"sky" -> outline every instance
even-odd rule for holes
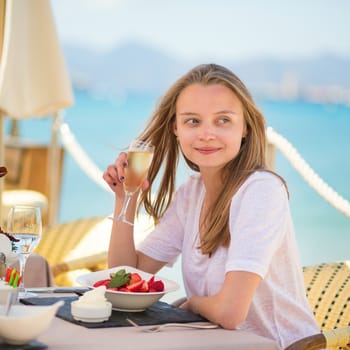
[[[241,60],[262,57],[272,58],[309,57],[329,53],[341,56],[350,56],[350,0],[295,0],[291,1],[273,0],[125,0],[51,0],[52,7],[59,36],[62,43],[93,49],[97,51],[106,51],[130,41],[141,43],[163,51],[178,58],[185,59],[212,58]]]

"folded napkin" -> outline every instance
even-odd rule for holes
[[[60,297],[62,298],[52,297],[44,298],[29,298],[20,300],[22,303],[32,305],[49,305],[53,304],[59,300],[64,300],[64,305],[60,307],[56,315],[57,316],[69,322],[89,328],[103,328],[116,327],[131,326],[125,319],[129,318],[139,325],[152,325],[177,322],[175,323],[203,322],[207,320],[198,315],[183,309],[176,307],[164,302],[159,301],[152,305],[152,306],[141,312],[125,312],[113,310],[111,317],[107,321],[100,323],[88,323],[75,320],[71,313],[71,302],[78,299],[78,297]]]

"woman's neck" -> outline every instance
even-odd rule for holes
[[[211,200],[215,199],[220,190],[222,186],[222,181],[221,172],[217,170],[211,170],[201,171],[201,176],[206,192],[206,196],[207,200],[211,201]]]

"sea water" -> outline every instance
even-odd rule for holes
[[[350,159],[349,155],[350,145],[350,108],[342,105],[319,104],[302,101],[274,101],[261,99],[256,102],[264,114],[268,125],[288,139],[311,166],[331,187],[344,197],[350,200]],[[104,170],[142,129],[155,107],[159,96],[132,95],[116,98],[93,95],[87,92],[75,91],[75,105],[65,111],[65,121],[69,125],[77,140],[99,169]],[[290,203],[298,242],[300,249],[302,261],[304,265],[328,261],[345,260],[350,258],[350,218],[346,217],[321,198],[301,177],[278,150],[276,156],[276,171],[287,180],[290,194]],[[108,215],[113,212],[113,195],[99,186],[82,171],[70,155],[66,153],[59,211],[59,223],[86,217]],[[41,142],[48,142],[50,135],[50,118],[29,120],[20,122],[20,132],[24,137]],[[190,173],[183,167],[180,172],[179,183]],[[9,128],[8,121],[4,127]]]

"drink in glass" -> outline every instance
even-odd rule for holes
[[[29,256],[37,245],[39,243],[42,231],[42,224],[40,208],[35,206],[28,206],[16,205],[18,206],[11,207],[9,211],[7,225],[7,232],[16,238],[18,241],[14,242],[15,250],[19,257],[21,280],[19,287],[19,297],[22,298],[32,296],[32,294],[26,292],[24,288],[24,273],[27,260]]]
[[[128,164],[125,170],[125,179],[123,184],[125,193],[125,197],[122,209],[120,215],[118,216],[118,220],[129,224],[134,225],[126,219],[126,211],[129,203],[132,196],[140,187],[143,181],[146,179],[148,171],[152,161],[154,149],[154,146],[140,140],[134,140],[129,147],[127,155],[127,160]]]

